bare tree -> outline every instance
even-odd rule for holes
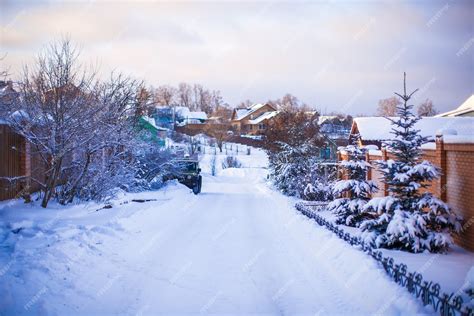
[[[297,97],[289,93],[286,93],[281,99],[273,100],[269,100],[266,102],[278,108],[279,110],[287,112],[295,112],[299,111],[306,110],[309,108],[306,104],[301,102]]]
[[[211,93],[201,85],[197,84],[196,83],[193,87],[194,95],[194,105],[193,110],[200,110],[205,112],[209,114],[210,113],[212,112],[211,97]]]
[[[224,100],[223,102],[223,97],[221,96],[221,92],[218,90],[213,90],[211,93],[210,103],[213,112],[214,111],[218,111],[220,108],[225,107]]]
[[[378,116],[386,116],[388,117],[395,116],[397,112],[397,106],[401,104],[401,101],[396,97],[391,97],[389,98],[380,100],[378,104],[377,113]]]
[[[152,112],[152,107],[151,103],[152,97],[151,92],[142,85],[140,85],[138,89],[138,92],[136,97],[135,110],[134,116],[136,121],[137,120],[144,115],[148,115]]]
[[[186,83],[180,83],[178,87],[178,102],[181,106],[185,106],[186,107],[191,108],[193,104],[193,97],[192,95],[193,91],[192,86]]]
[[[222,153],[223,149],[223,145],[226,140],[227,140],[228,136],[228,132],[230,128],[230,124],[216,123],[210,123],[206,125],[205,132],[208,135],[214,138],[218,147],[220,152]]]
[[[425,101],[418,106],[417,111],[418,115],[421,116],[429,117],[432,116],[434,116],[439,113],[438,112],[435,108],[432,101],[430,99],[426,99]]]
[[[297,97],[288,93],[284,95],[281,101],[280,107],[281,109],[282,110],[290,112],[294,112],[298,110],[299,106],[299,101]]]
[[[247,99],[248,100],[243,101],[236,105],[236,108],[250,108],[248,107],[252,106],[253,102],[251,100]]]
[[[318,146],[322,144],[321,138],[322,139],[317,122],[319,114],[315,113],[311,118],[304,111],[288,112],[286,111],[279,114],[269,122],[268,127],[264,133],[266,146],[271,151],[279,151],[281,143],[285,143],[291,146],[298,147],[304,144],[314,146]]]
[[[230,121],[232,114],[233,110],[227,105],[221,105],[215,107],[214,110],[211,115],[219,118],[220,122],[221,123],[225,123]]]
[[[157,88],[154,93],[154,102],[158,105],[166,106],[170,106],[176,101],[177,93],[177,89],[171,86],[167,85],[162,85]]]
[[[131,161],[129,152],[139,146],[132,147],[133,130],[130,118],[140,114],[140,105],[145,93],[138,82],[121,76],[112,75],[110,80],[103,83],[97,80],[95,71],[88,71],[78,63],[78,52],[67,39],[52,44],[38,57],[32,72],[26,67],[20,84],[19,98],[9,109],[10,126],[31,144],[32,153],[40,158],[44,167],[44,179],[31,179],[40,185],[42,193],[42,206],[46,207],[51,199],[56,196],[61,203],[71,202],[74,196],[82,194],[94,199],[93,189],[104,190],[118,183],[112,180],[132,169],[125,166]]]

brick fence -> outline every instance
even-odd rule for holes
[[[445,202],[458,214],[464,218],[463,228],[460,236],[456,238],[456,242],[464,248],[474,251],[474,204],[472,201],[474,193],[474,142],[452,142],[448,140],[444,141],[442,137],[437,137],[434,148],[429,148],[423,149],[422,159],[429,161],[438,167],[441,171],[441,175],[439,179],[431,183],[427,190]],[[368,172],[367,178],[375,182],[380,190],[373,196],[385,196],[388,194],[387,189],[387,185],[383,183],[382,174],[373,163],[374,168]],[[390,153],[383,149],[379,151],[370,151],[366,155],[366,159],[369,163],[378,160],[385,160],[393,158]],[[337,155],[339,160],[347,160],[347,155],[341,152]]]

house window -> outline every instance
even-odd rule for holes
[[[266,128],[265,124],[261,123],[261,125],[260,123],[258,127],[260,130],[264,130]]]

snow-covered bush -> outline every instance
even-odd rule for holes
[[[380,198],[374,198],[365,205],[364,210],[365,215],[376,217],[372,219],[363,221],[360,226],[363,231],[363,237],[365,241],[377,247],[404,249],[413,252],[421,252],[425,250],[436,252],[445,251],[452,243],[452,234],[460,230],[460,218],[443,202],[425,190],[431,182],[439,177],[439,170],[428,161],[421,161],[421,145],[427,141],[414,126],[419,119],[412,112],[413,105],[409,105],[408,102],[413,94],[407,95],[406,84],[404,79],[404,95],[396,94],[405,102],[397,108],[398,118],[390,119],[393,126],[392,131],[394,139],[386,143],[387,149],[396,158],[385,161],[378,161],[377,164],[384,176],[384,181],[388,186],[389,196]]]
[[[277,188],[287,195],[294,196],[307,200],[312,200],[327,201],[332,199],[331,185],[336,178],[337,168],[335,164],[327,163],[318,160],[317,153],[317,148],[309,145],[305,145],[297,148],[284,144],[281,151],[269,156],[270,166],[270,176]]]
[[[270,176],[274,182],[275,186],[285,194],[300,197],[304,197],[308,177],[311,173],[311,168],[314,164],[315,150],[312,146],[306,145],[295,147],[285,143],[278,143],[281,149],[278,151],[269,153]]]
[[[172,151],[154,146],[149,146],[149,144],[142,144],[143,146],[142,150],[136,154],[136,160],[133,167],[135,172],[134,176],[134,180],[128,190],[134,191],[146,189],[157,189],[161,187],[167,179],[166,177],[171,174],[174,174],[179,171],[180,166],[175,161],[175,155]]]
[[[222,169],[233,168],[241,168],[242,166],[242,165],[238,159],[236,157],[232,156],[226,156],[226,157],[222,162]]]
[[[306,200],[317,201],[329,201],[333,200],[333,196],[332,187],[337,178],[337,164],[329,162],[319,161],[314,157],[312,157],[310,171],[306,175],[304,181],[305,187],[302,198]]]
[[[356,145],[348,145],[345,149],[348,159],[340,162],[345,178],[336,182],[333,186],[333,192],[338,198],[329,203],[327,209],[333,212],[336,216],[336,223],[351,226],[357,226],[359,222],[363,219],[363,208],[370,199],[370,195],[377,190],[375,183],[366,179],[367,173],[371,167],[369,163],[365,161],[365,149],[357,147]]]
[[[328,199],[330,194],[328,189],[330,177],[333,173],[331,168],[329,168],[322,163],[319,158],[320,152],[319,148],[324,145],[325,141],[319,131],[318,117],[317,113],[310,117],[304,109],[294,110],[284,110],[273,119],[266,130],[264,136],[264,141],[269,159],[270,176],[276,187],[285,194],[311,200]]]

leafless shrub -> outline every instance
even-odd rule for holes
[[[236,157],[232,156],[226,156],[222,163],[222,167],[223,169],[230,168],[241,168],[242,166],[242,164],[240,162]]]

